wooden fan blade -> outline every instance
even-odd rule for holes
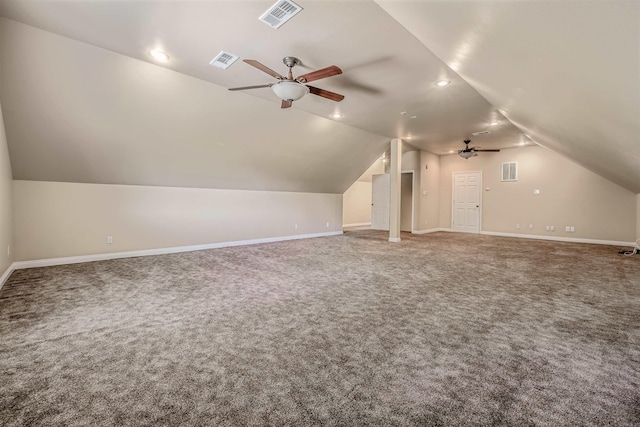
[[[241,87],[230,88],[227,90],[234,91],[249,89],[253,89],[260,88],[270,87],[274,84],[266,84],[262,85],[258,85]]]
[[[284,76],[283,76],[278,73],[255,60],[249,59],[244,59],[243,61],[248,64],[274,77],[280,79],[284,79]]]
[[[487,152],[498,152],[501,150],[499,149],[474,149],[474,151]]]
[[[305,83],[340,74],[342,74],[342,70],[337,66],[333,65],[313,72],[298,76],[296,80],[302,83]]]
[[[289,108],[292,106],[292,101],[288,100],[282,100],[281,107],[282,109]]]
[[[342,101],[345,97],[343,95],[326,90],[311,86],[307,85],[310,91],[310,93],[338,102]]]

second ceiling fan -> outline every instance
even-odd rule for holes
[[[342,74],[342,70],[338,67],[334,65],[293,78],[292,67],[300,64],[300,59],[288,56],[282,59],[284,63],[289,69],[286,77],[267,67],[256,60],[248,59],[242,60],[246,63],[276,78],[276,82],[267,84],[230,88],[228,90],[233,91],[271,87],[273,91],[278,97],[282,99],[281,108],[291,108],[292,102],[298,100],[308,93],[338,102],[343,100],[344,96],[333,92],[308,85],[306,83],[340,74]]]
[[[458,154],[462,157],[466,159],[468,159],[471,157],[478,156],[477,152],[498,152],[501,150],[497,149],[480,149],[480,147],[469,147],[470,139],[465,139],[467,140],[464,140],[465,145],[465,149],[458,150]]]

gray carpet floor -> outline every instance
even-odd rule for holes
[[[194,252],[22,270],[16,271],[0,291],[0,425],[105,425],[336,426],[387,425],[640,426],[640,256],[624,257],[613,247],[449,233],[416,236],[403,233],[402,243],[388,244],[385,232],[357,231],[338,236]]]

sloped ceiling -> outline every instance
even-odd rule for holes
[[[533,140],[570,157],[594,171],[635,192],[640,192],[640,145],[638,141],[638,30],[629,26],[638,15],[637,2],[609,2],[614,12],[593,2],[327,1],[297,1],[305,10],[277,31],[257,20],[273,1],[45,1],[3,0],[0,9],[0,55],[0,91],[14,179],[341,193],[384,151],[391,137],[409,138],[412,146],[441,155],[460,148],[465,137],[484,148],[502,148]],[[228,93],[228,87],[270,83],[273,78],[240,61],[224,72],[207,64],[222,49],[246,59],[255,59],[284,74],[283,56],[292,55],[303,60],[295,75],[334,64],[342,67],[344,74],[314,82],[316,86],[346,95],[341,104],[309,95],[283,111],[270,88]],[[147,52],[158,46],[172,57],[168,64],[155,64]],[[445,89],[433,85],[441,78],[452,81]],[[471,133],[490,129],[491,134],[473,139]],[[611,75],[616,75],[611,92],[604,84]],[[339,120],[328,118],[336,111],[344,115]],[[598,22],[594,31],[585,21]],[[612,50],[602,48],[615,40]]]
[[[636,193],[640,193],[640,0],[584,1],[393,1],[378,0],[381,6],[472,86],[514,124],[537,143],[564,155],[587,168]]]
[[[2,102],[14,179],[74,182],[341,193],[359,175],[358,168],[365,169],[383,151],[389,139],[294,109],[282,111],[270,102],[232,93],[221,87],[157,66],[13,22],[5,20],[0,27]]]

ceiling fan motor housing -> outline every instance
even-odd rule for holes
[[[283,62],[288,68],[292,68],[295,66],[300,64],[301,62],[298,58],[289,56],[287,56],[283,58]]]

